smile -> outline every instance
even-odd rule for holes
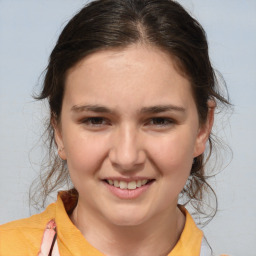
[[[139,188],[147,184],[153,180],[146,179],[134,181],[127,182],[125,181],[112,180],[106,179],[108,180],[105,180],[108,184],[117,188],[123,189],[134,190],[137,188]]]
[[[119,198],[123,200],[128,200],[135,199],[139,197],[143,194],[150,190],[151,185],[157,180],[153,179],[147,179],[127,180],[123,180],[111,178],[109,180],[108,178],[103,180],[106,187],[111,193],[112,194]]]

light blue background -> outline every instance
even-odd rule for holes
[[[216,130],[221,130],[220,134],[233,150],[233,160],[229,166],[212,181],[218,195],[220,209],[214,220],[204,229],[207,237],[217,254],[226,253],[235,256],[245,255],[250,256],[256,256],[256,169],[255,165],[256,153],[256,47],[256,0],[233,1],[227,0],[179,0],[200,22],[207,32],[210,46],[210,54],[213,64],[224,76],[228,86],[232,102],[235,106],[234,112],[228,122],[224,121],[227,117],[222,118]],[[46,66],[48,57],[61,30],[66,23],[79,9],[87,1],[77,0],[0,0],[0,178],[0,223],[2,223],[30,215],[28,204],[28,188],[39,170],[42,153],[40,138],[43,129],[43,120],[45,116],[45,107],[33,100],[31,96],[33,91],[38,91],[41,85],[40,75]]]

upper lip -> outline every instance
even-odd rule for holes
[[[106,177],[101,180],[113,180],[122,181],[129,182],[143,180],[154,180],[153,178],[147,177],[138,177],[134,176],[136,177]]]

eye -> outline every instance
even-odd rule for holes
[[[147,125],[151,125],[160,127],[164,127],[169,126],[175,123],[174,120],[170,119],[171,118],[159,117],[154,117],[156,118],[152,118],[148,121]]]
[[[110,123],[106,118],[100,117],[91,117],[84,119],[80,122],[89,126],[96,126],[96,127],[100,126],[109,125]]]

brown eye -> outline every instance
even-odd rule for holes
[[[174,123],[175,122],[171,119],[169,118],[155,117],[157,118],[152,118],[149,122],[148,124],[150,125],[163,126],[168,126]]]
[[[82,119],[82,123],[87,124],[85,125],[95,126],[108,125],[109,123],[105,118],[101,117],[89,117],[91,118],[87,118],[83,120]]]

